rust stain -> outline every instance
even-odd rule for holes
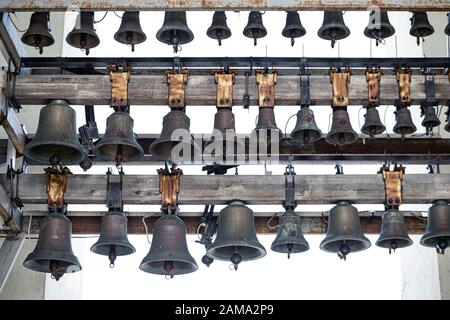
[[[272,73],[268,73],[257,71],[256,76],[256,80],[258,85],[259,101],[259,107],[275,107],[275,87],[277,80],[277,72],[273,71]]]
[[[188,80],[188,71],[184,71],[180,73],[175,73],[171,71],[166,72],[167,77],[168,91],[168,104],[170,108],[184,109],[185,105],[185,86]]]
[[[217,85],[216,104],[217,108],[231,108],[233,104],[233,86],[235,79],[235,72],[226,73],[216,72],[215,75],[215,81]]]
[[[344,72],[339,72],[333,69],[330,70],[330,81],[332,84],[332,93],[333,91],[332,103],[334,107],[345,107],[349,105],[349,94],[348,85],[350,82],[351,75],[351,71],[348,67]]]

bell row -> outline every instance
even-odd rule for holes
[[[82,144],[77,136],[75,111],[63,100],[54,100],[40,110],[38,127],[34,139],[25,146],[25,156],[28,161],[39,164],[48,164],[51,156],[57,156],[63,164],[79,164],[86,170],[92,166],[87,156],[91,151],[99,161],[115,161],[118,166],[123,162],[136,161],[143,157],[144,151],[137,141],[133,129],[134,122],[127,110],[115,111],[108,117],[104,136],[100,139],[95,125],[90,127],[84,126],[79,129]],[[245,153],[245,142],[238,137],[235,131],[235,118],[231,108],[220,108],[215,115],[213,133],[204,146],[199,146],[190,133],[190,120],[184,111],[172,109],[163,119],[163,128],[159,138],[151,144],[149,150],[152,155],[162,160],[170,160],[177,163],[190,161],[195,157],[204,157],[211,156],[218,159]],[[278,127],[275,120],[274,108],[260,106],[258,120],[249,141],[248,150],[256,154],[279,154],[277,149],[280,145],[286,147],[297,145],[304,147],[313,144],[324,137],[316,123],[313,111],[305,105],[298,110],[296,124],[288,140]],[[360,137],[352,128],[346,107],[333,108],[331,128],[325,138],[328,143],[342,148],[357,141]],[[395,112],[396,123],[392,131],[403,136],[414,133],[417,129],[412,120],[411,113],[407,106],[398,106]],[[366,110],[365,122],[361,129],[363,133],[373,137],[384,132],[386,128],[380,120],[379,112],[375,106],[368,106]],[[423,120],[422,125],[427,129],[427,133],[431,133],[434,127],[440,126],[440,122],[434,106],[427,106],[422,109]],[[450,121],[444,128],[450,132]]]
[[[258,240],[256,233],[253,212],[240,201],[235,200],[222,210],[218,215],[217,234],[214,240],[205,242],[206,253],[200,261],[209,267],[214,260],[230,261],[236,271],[240,263],[261,258],[266,255],[266,250]],[[175,213],[165,213],[152,225],[153,237],[149,252],[143,259],[139,267],[142,271],[171,278],[178,275],[194,272],[198,269],[197,263],[189,252],[186,239],[186,225]],[[52,212],[41,221],[38,241],[34,251],[29,254],[23,263],[25,267],[35,271],[49,273],[57,280],[64,274],[80,271],[82,267],[71,246],[71,222],[63,213]],[[347,201],[341,201],[329,211],[327,233],[320,245],[320,249],[337,255],[344,261],[349,254],[368,249],[372,243],[363,234],[357,209]],[[93,253],[107,256],[112,268],[117,257],[134,253],[135,249],[127,238],[127,219],[122,211],[112,210],[103,215],[99,240],[90,248]],[[434,248],[443,255],[450,241],[450,207],[447,201],[439,200],[434,202],[429,210],[426,230],[420,242],[423,246]],[[303,235],[301,227],[301,218],[292,210],[287,210],[279,218],[277,235],[270,247],[273,251],[289,255],[307,251],[310,247]],[[389,209],[383,214],[380,235],[375,244],[380,247],[389,249],[389,253],[398,249],[410,246],[413,242],[407,234],[402,213],[395,209]]]
[[[194,34],[187,26],[186,11],[166,11],[163,26],[157,31],[156,38],[161,42],[173,46],[174,52],[178,52],[181,45],[189,43],[194,39]],[[74,28],[67,36],[66,40],[69,45],[85,51],[88,56],[90,49],[97,47],[101,43],[94,27],[94,12],[81,12],[78,17]],[[22,37],[22,42],[38,49],[42,54],[43,48],[55,44],[49,28],[49,12],[35,12],[31,17],[29,27]],[[134,52],[134,46],[144,42],[147,37],[140,24],[138,11],[126,11],[123,15],[119,30],[115,33],[114,38],[117,42],[129,45]],[[336,41],[350,36],[350,29],[345,25],[342,11],[324,11],[323,24],[318,31],[318,37],[330,41],[333,48]],[[394,35],[395,30],[389,21],[387,11],[376,11],[370,13],[369,23],[364,32],[365,36],[376,41],[376,45],[383,43],[385,39]],[[226,22],[227,18],[224,11],[216,11],[213,16],[212,24],[206,31],[207,36],[218,41],[219,45],[226,39],[230,37],[232,33]],[[428,19],[426,12],[414,12],[411,18],[411,24],[410,35],[417,38],[417,45],[424,38],[434,33],[434,29]],[[257,11],[250,11],[248,18],[248,23],[243,31],[243,35],[253,39],[255,46],[258,39],[267,36],[267,30],[263,24],[262,12]],[[288,11],[286,19],[286,24],[282,32],[283,36],[290,39],[293,47],[295,39],[305,35],[306,31],[301,22],[297,11]],[[445,29],[445,34],[450,36],[450,19]]]

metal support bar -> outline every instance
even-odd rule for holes
[[[20,234],[9,235],[5,240],[2,245],[0,249],[0,292],[2,291],[18,256],[25,239],[25,233],[18,233]]]
[[[0,51],[8,62],[9,58],[17,69],[20,65],[20,58],[26,56],[25,50],[19,36],[16,31],[11,22],[7,12],[0,12]],[[0,5],[1,8],[1,2]]]

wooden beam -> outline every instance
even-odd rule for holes
[[[21,75],[17,76],[15,87],[15,97],[18,103],[29,105],[40,105],[48,103],[51,99],[66,99],[70,104],[81,105],[106,105],[110,103],[111,95],[111,86],[109,77],[105,75]],[[166,75],[132,75],[128,88],[129,92],[129,104],[134,105],[167,105],[167,92]],[[213,75],[190,75],[186,90],[185,100],[188,107],[209,105],[215,106],[216,100],[216,88]],[[276,106],[293,105],[299,105],[300,97],[300,89],[299,77],[294,75],[281,75],[277,77],[276,94]],[[310,78],[311,98],[313,105],[331,105],[332,89],[328,75],[312,75]],[[352,75],[349,87],[350,104],[359,106],[367,102],[368,91],[365,75]],[[382,76],[380,101],[382,105],[392,105],[398,98],[398,88],[395,76],[386,74]],[[424,75],[412,75],[411,96],[413,104],[419,105],[425,98]],[[445,104],[450,98],[450,84],[447,76],[437,75],[435,79],[436,89],[436,98],[441,104]],[[237,75],[233,91],[233,97],[235,105],[241,105],[245,90],[245,79],[244,75]],[[257,105],[258,90],[255,77],[251,76],[249,82],[250,105]]]
[[[6,282],[15,263],[16,259],[19,254],[25,238],[25,233],[20,233],[14,235],[8,236],[4,241],[0,249],[0,292],[2,291]]]
[[[411,0],[407,1],[399,0],[354,0],[350,1],[334,0],[286,0],[282,1],[276,0],[243,1],[227,0],[179,0],[175,1],[153,0],[112,0],[108,1],[100,0],[53,0],[45,1],[23,0],[2,0],[0,3],[0,11],[33,11],[38,10],[65,11],[70,7],[77,7],[86,10],[137,10],[141,11],[148,10],[200,10],[204,11],[223,10],[237,11],[242,10],[342,10],[350,11],[353,10],[366,10],[371,6],[377,6],[386,10],[402,10],[411,11],[415,10],[424,11],[450,11],[450,4],[445,0]]]
[[[225,204],[233,199],[239,199],[249,204],[280,204],[284,198],[284,175],[231,175],[217,176],[195,175],[185,175],[181,177],[181,190],[179,194],[179,204]],[[340,200],[348,200],[354,203],[382,204],[385,199],[384,183],[381,175],[296,175],[296,199],[303,204],[326,204],[335,203]],[[450,200],[450,189],[445,187],[450,185],[450,174],[406,174],[403,183],[403,192],[404,202],[413,204],[430,203],[434,200],[441,199]],[[83,175],[70,175],[64,199],[70,204],[104,204],[106,197],[106,175]],[[157,175],[125,175],[123,179],[123,199],[125,204],[132,204],[155,205],[160,204],[159,179]],[[25,204],[40,204],[45,203],[47,198],[44,174],[24,174],[20,179],[20,197]],[[0,182],[5,184],[5,178],[0,176]]]

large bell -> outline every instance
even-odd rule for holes
[[[25,146],[25,157],[33,162],[41,164],[49,164],[50,156],[57,155],[63,165],[74,164],[78,164],[86,158],[86,154],[84,149],[77,138],[76,117],[75,110],[70,107],[65,100],[54,100],[40,110],[38,126],[34,139]]]
[[[365,116],[365,122],[360,131],[372,137],[382,133],[387,129],[385,127],[382,123],[380,119],[379,113],[376,107],[374,106],[368,106],[367,109]]]
[[[248,24],[246,26],[243,31],[244,36],[255,39],[254,40],[254,44],[256,47],[257,43],[257,39],[260,38],[264,37],[267,35],[267,31],[263,24],[262,17],[262,13],[258,11],[251,11],[249,14],[248,20]]]
[[[90,249],[94,253],[108,256],[110,262],[110,266],[114,267],[114,262],[117,256],[129,255],[136,251],[132,244],[128,241],[127,232],[127,219],[123,212],[114,210],[104,214],[101,221],[101,229],[99,239]]]
[[[362,231],[359,215],[357,209],[351,205],[349,201],[339,201],[337,205],[330,210],[328,221],[328,227],[326,236],[320,245],[320,249],[328,252],[337,253],[340,258],[345,260],[347,255],[352,252],[356,252],[368,249],[371,245],[370,240],[365,237]]]
[[[106,128],[104,136],[96,145],[94,149],[94,153],[98,159],[106,161],[116,161],[116,163],[139,160],[143,156],[144,152],[142,148],[136,140],[136,137],[133,131],[134,120],[131,117],[127,112],[120,111],[116,111],[107,118]]]
[[[218,41],[219,46],[221,46],[222,39],[223,40],[229,38],[231,35],[231,31],[227,25],[226,21],[227,19],[226,15],[224,11],[216,11],[213,16],[213,20],[211,25],[208,29],[207,32],[207,36]]]
[[[447,115],[447,123],[444,129],[448,132],[450,132],[450,106],[448,106]]]
[[[239,151],[245,151],[245,145],[237,135],[235,129],[235,118],[231,108],[220,108],[215,115],[214,124],[214,129],[213,134],[210,140],[206,143],[205,150],[205,155],[210,148],[208,148],[214,141],[214,146],[219,147],[219,149],[214,151],[214,155],[230,155],[234,154]]]
[[[357,142],[359,137],[357,133],[352,128],[350,120],[349,115],[346,108],[334,108],[333,112],[331,129],[330,130],[326,137],[326,140],[329,144],[336,145],[342,148],[347,145]]]
[[[284,28],[282,31],[282,35],[287,38],[291,38],[291,46],[293,46],[295,42],[294,38],[298,38],[303,36],[307,33],[306,32],[305,28],[302,26],[299,14],[295,11],[288,11],[287,14],[286,23]]]
[[[273,135],[278,134],[280,138],[281,136],[281,131],[277,126],[275,119],[274,108],[272,107],[260,107],[259,112],[257,124],[255,130],[259,139],[264,130],[269,138]]]
[[[404,222],[403,214],[396,209],[389,209],[383,214],[382,218],[382,222],[380,235],[378,239],[375,244],[380,247],[389,249],[390,254],[392,249],[394,251],[398,248],[402,248],[410,246],[413,242],[409,236],[408,236]]]
[[[162,160],[172,160],[172,152],[175,147],[181,147],[182,151],[189,149],[192,153],[192,148],[194,148],[194,152],[196,152],[200,149],[193,139],[189,132],[190,120],[184,112],[179,110],[171,110],[163,119],[163,126],[162,131],[158,139],[155,140],[150,146],[150,153],[156,156]],[[176,131],[179,133],[183,133],[182,136],[178,135],[173,135]],[[182,152],[176,155],[183,157],[184,153]],[[191,153],[191,158],[193,154]]]
[[[390,24],[387,11],[371,11],[368,25],[364,31],[364,35],[369,38],[376,40],[376,46],[385,39],[392,36],[395,32],[395,28]]]
[[[301,107],[297,114],[297,120],[296,125],[294,129],[291,134],[291,138],[295,141],[300,143],[304,145],[312,144],[321,139],[323,134],[316,124],[313,111],[308,107]]]
[[[447,26],[446,26],[444,31],[447,36],[450,36],[450,13],[447,13],[448,21],[448,22]]]
[[[426,133],[428,134],[432,133],[433,129],[433,128],[438,127],[441,123],[441,122],[437,116],[434,106],[426,106],[423,108],[423,112],[424,118],[421,124],[422,126],[426,128]]]
[[[142,271],[155,274],[164,275],[171,278],[176,275],[186,274],[196,271],[198,267],[194,259],[190,254],[188,250],[186,238],[186,227],[184,222],[174,214],[163,214],[153,225],[153,237],[149,253],[143,259],[139,267]]]
[[[332,48],[334,48],[335,42],[338,40],[344,39],[350,35],[350,29],[345,25],[342,11],[324,11],[324,18],[323,23],[321,27],[318,31],[318,36],[325,40],[330,40]]]
[[[448,246],[450,242],[450,207],[447,201],[439,200],[434,202],[428,212],[428,220],[426,229],[424,234],[420,241],[421,245],[429,247],[435,247],[438,253],[444,254],[445,250]]]
[[[54,44],[54,39],[50,32],[49,25],[49,19],[50,15],[49,12],[34,12],[31,17],[29,26],[26,32],[22,35],[21,40],[26,45],[34,47],[39,50],[39,54],[43,54],[43,48]]]
[[[146,36],[141,27],[140,22],[139,15],[139,11],[127,11],[123,13],[121,24],[118,31],[114,34],[114,39],[120,43],[126,44],[131,46],[132,51],[134,51],[134,45],[142,43],[146,40]]]
[[[163,25],[157,32],[156,36],[159,41],[173,46],[175,54],[179,49],[179,45],[189,43],[194,39],[194,35],[187,25],[186,15],[186,11],[165,11],[165,17]]]
[[[217,235],[214,242],[207,248],[207,255],[215,259],[227,261],[231,261],[236,271],[240,262],[258,259],[266,256],[266,250],[258,240],[256,234],[253,212],[240,201],[234,201],[223,209],[219,214]]]
[[[78,15],[76,23],[72,31],[68,34],[66,38],[66,42],[71,46],[85,50],[87,56],[89,55],[90,49],[96,47],[100,44],[100,40],[95,31],[94,26],[94,12],[80,12],[80,14]]]
[[[412,17],[410,18],[411,22],[410,35],[417,38],[417,45],[420,45],[420,39],[425,40],[422,38],[429,36],[434,33],[434,29],[432,25],[430,23],[426,12],[414,12]]]
[[[289,258],[291,253],[300,253],[309,250],[309,245],[305,239],[301,228],[301,224],[300,217],[294,212],[289,210],[281,216],[280,215],[279,221],[277,235],[271,246],[271,249],[276,252],[283,253],[287,253]]]
[[[39,236],[35,249],[28,255],[23,264],[25,268],[40,272],[51,273],[52,278],[58,280],[65,273],[73,273],[81,270],[81,266],[79,260],[73,253],[71,243],[71,236],[72,224],[69,219],[60,213],[51,213],[43,219],[40,225]]]
[[[396,113],[395,111],[396,119],[396,123],[393,129],[394,133],[399,134],[403,137],[405,135],[414,133],[417,129],[412,120],[411,113],[408,107],[404,106],[398,106]]]

